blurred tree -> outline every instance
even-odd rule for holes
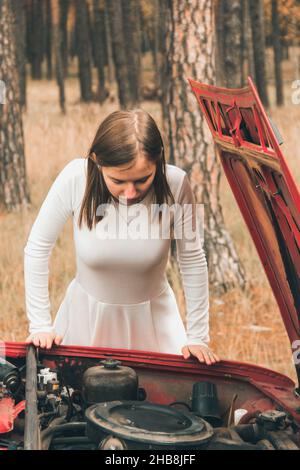
[[[76,4],[76,26],[77,48],[79,67],[79,74],[81,97],[82,101],[87,102],[93,100],[92,91],[92,83],[91,60],[91,48],[89,24],[87,0],[75,0]]]
[[[91,65],[92,67],[96,67],[96,61],[95,54],[96,54],[95,50],[97,46],[94,40],[94,21],[93,17],[94,13],[93,8],[93,0],[86,0],[87,10],[87,28],[89,35],[90,48],[91,56]]]
[[[155,80],[157,88],[160,88],[160,58],[161,44],[161,40],[160,42],[161,37],[160,32],[161,34],[160,23],[160,11],[159,4],[160,4],[159,0],[154,0],[153,4],[154,6],[154,36],[153,59],[153,63],[155,74]]]
[[[154,22],[154,16],[156,7],[155,2],[146,2],[142,0],[140,4],[141,10],[140,23],[141,21],[141,53],[144,54],[154,49],[151,46],[151,42],[153,42]]]
[[[106,46],[105,23],[105,17],[104,8],[100,8],[100,4],[99,0],[93,0],[93,34],[94,44],[95,64],[97,68],[98,78],[98,89],[97,93],[100,104],[104,102],[107,96],[107,92],[105,88],[105,54]]]
[[[165,53],[166,55],[165,45],[164,24],[166,16],[166,11],[167,5],[166,1],[155,0],[154,5],[154,37],[153,56],[154,76],[156,91],[156,98],[160,99],[164,94],[164,89],[166,85],[164,78],[165,72],[164,73],[165,65]],[[163,108],[163,118],[166,119],[166,113]]]
[[[51,5],[51,0],[46,0],[44,5],[45,11],[45,27],[44,31],[45,37],[44,41],[45,43],[45,49],[47,68],[47,79],[50,80],[52,79],[52,50],[51,39],[52,39],[51,32],[52,26]]]
[[[31,65],[31,74],[32,78],[37,80],[42,78],[42,64],[44,52],[44,2],[37,0],[26,0],[27,20],[27,56],[29,61]]]
[[[242,0],[243,14],[242,12],[243,22],[242,28],[243,32],[243,84],[247,84],[247,77],[250,75],[254,82],[256,81],[255,74],[254,60],[253,49],[253,38],[252,34],[250,16],[249,5],[251,0]]]
[[[106,48],[107,57],[108,73],[108,82],[112,84],[115,80],[115,74],[113,57],[112,44],[110,26],[109,15],[107,5],[105,8],[105,0],[104,1],[104,6],[105,26]]]
[[[60,0],[60,22],[59,27],[61,34],[61,54],[62,60],[63,74],[65,78],[68,76],[68,37],[67,24],[70,2],[70,0]]]
[[[131,95],[131,91],[128,76],[128,60],[126,52],[123,28],[122,0],[106,0],[106,7],[108,11],[109,23],[113,57],[115,68],[116,79],[118,87],[118,95],[121,108],[127,108],[132,106]]]
[[[16,61],[16,49],[13,22],[13,17],[10,0],[0,0],[0,76],[2,81],[0,85],[2,89],[0,104],[0,206],[2,210],[15,211],[20,209],[30,203],[30,199],[26,179],[23,129],[22,122],[22,117],[19,94],[20,92],[17,66]]]
[[[252,31],[253,43],[254,58],[255,74],[256,85],[261,99],[265,106],[269,105],[268,95],[267,91],[266,70],[265,42],[264,25],[264,17],[263,0],[250,0],[249,4],[250,10],[251,27]]]
[[[59,0],[51,0],[52,29],[52,39],[53,55],[55,64],[55,68],[56,80],[58,85],[59,91],[59,101],[62,112],[65,113],[65,97],[64,78],[63,63],[61,41],[62,43],[62,34],[60,26],[61,24],[60,18],[61,16],[61,7],[62,5]]]
[[[215,3],[215,11],[217,39],[216,56],[216,67],[217,83],[223,86],[234,88],[243,87],[243,4],[240,0],[217,0]]]
[[[69,27],[70,31],[70,39],[69,44],[70,42],[69,51],[69,55],[72,61],[74,60],[74,59],[77,55],[78,48],[76,30],[76,5],[75,0],[71,0],[70,7],[69,19],[70,23],[68,27]]]
[[[169,162],[183,168],[188,173],[197,202],[204,204],[205,219],[204,232],[204,246],[208,264],[210,283],[218,293],[222,293],[237,285],[244,287],[245,281],[244,271],[236,252],[230,236],[225,227],[220,201],[219,188],[221,174],[220,165],[214,150],[210,133],[194,95],[191,90],[187,81],[188,76],[211,85],[215,82],[214,30],[212,4],[212,0],[173,0],[168,2],[168,13],[166,17],[166,28],[167,54],[165,58],[167,65],[166,74],[167,89],[166,100],[161,104],[167,109],[166,130],[169,144],[170,154]]]
[[[140,17],[139,2],[136,0],[122,0],[123,26],[123,30],[127,63],[128,79],[131,97],[130,99],[133,106],[138,104],[141,100],[141,50],[140,27]]]
[[[281,46],[279,24],[279,18],[278,4],[277,0],[272,0],[271,4],[272,6],[272,33],[274,56],[275,83],[276,85],[276,102],[278,106],[282,105],[284,101],[283,92],[282,72],[281,67],[282,54],[281,53]]]
[[[26,107],[26,5],[25,0],[11,0],[11,7],[13,12],[14,24],[14,33],[16,40],[16,51],[17,63],[19,75],[19,79],[20,101],[22,107]]]

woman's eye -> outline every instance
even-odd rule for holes
[[[142,180],[138,181],[137,180],[135,184],[144,184],[147,180],[149,178]],[[120,185],[124,183],[121,181],[114,181],[115,184]]]
[[[139,182],[135,182],[138,184],[142,184],[146,182],[148,178],[146,178],[146,179],[138,181]]]

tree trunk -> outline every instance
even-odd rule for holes
[[[154,41],[153,62],[154,72],[155,70],[154,84],[156,91],[158,99],[161,99],[163,94],[164,80],[165,44],[165,35],[164,37],[166,10],[167,6],[166,1],[155,0],[154,13]]]
[[[58,85],[59,91],[59,101],[62,112],[65,113],[65,101],[64,78],[62,51],[61,44],[62,38],[62,34],[60,28],[60,12],[61,14],[60,8],[61,4],[60,4],[59,0],[51,0],[52,26],[52,39],[53,53],[55,65],[56,79]]]
[[[91,57],[91,68],[96,67],[96,58],[95,60],[97,46],[94,40],[94,29],[93,8],[93,0],[86,0],[87,10],[87,30],[89,34],[90,53]]]
[[[242,2],[239,0],[222,0],[217,2],[218,4],[216,19],[217,23],[216,32],[217,30],[217,49],[219,52],[218,58],[216,62],[220,64],[220,68],[217,72],[222,76],[217,80],[223,86],[231,88],[239,88],[243,86],[243,56],[242,51],[243,47],[242,16],[243,11],[242,6]]]
[[[3,93],[2,100],[0,104],[0,206],[2,210],[12,211],[16,211],[26,206],[30,203],[30,199],[26,179],[23,130],[19,93],[19,83],[17,71],[16,57],[15,38],[13,32],[13,18],[10,0],[0,0],[0,76],[6,88],[7,94]]]
[[[68,77],[68,37],[67,24],[70,2],[70,0],[60,0],[60,21],[61,43],[61,52],[63,71],[64,78]]]
[[[163,127],[163,134],[167,137],[166,141],[167,147],[172,139],[167,133],[172,129],[168,121],[169,115],[166,105],[169,99],[168,92],[169,94],[168,80],[171,74],[171,70],[169,69],[171,66],[171,62],[166,59],[167,55],[172,56],[172,51],[173,45],[170,41],[170,37],[166,37],[166,32],[169,31],[170,25],[172,21],[172,16],[171,18],[172,11],[169,5],[169,0],[163,0],[159,1],[159,5],[161,22],[161,40],[161,51],[160,74],[161,96],[162,109]],[[175,163],[172,160],[173,156],[169,151],[169,163]]]
[[[108,9],[113,56],[115,68],[116,78],[118,86],[118,94],[120,107],[124,109],[132,106],[130,87],[128,77],[128,67],[126,54],[126,50],[124,42],[122,9],[122,4],[121,0],[106,0],[106,7]]]
[[[78,52],[79,68],[79,75],[81,95],[81,100],[87,102],[93,100],[92,91],[92,85],[91,62],[91,51],[90,36],[88,14],[88,9],[87,5],[86,0],[76,0],[76,31]]]
[[[160,44],[161,46],[160,39],[160,13],[159,0],[154,0],[154,38],[153,61],[153,66],[155,73],[154,79],[155,81],[155,85],[157,89],[160,89]]]
[[[31,66],[31,73],[32,79],[38,80],[42,78],[42,65],[44,49],[44,24],[43,3],[39,0],[31,0],[29,13],[30,14],[29,27],[28,34],[29,32],[29,54]]]
[[[269,106],[268,94],[267,92],[266,69],[265,41],[264,26],[263,0],[250,0],[249,3],[252,34],[253,41],[254,61],[255,69],[256,85],[261,99],[265,106]]]
[[[271,4],[272,6],[272,39],[274,55],[274,68],[275,72],[276,94],[276,102],[278,106],[282,106],[284,101],[283,90],[282,74],[281,65],[281,60],[282,56],[281,51],[280,32],[279,27],[279,17],[278,4],[277,0],[272,0]]]
[[[45,6],[46,12],[45,17],[46,15],[45,22],[45,48],[47,67],[47,79],[50,80],[52,79],[52,43],[51,32],[52,26],[51,5],[51,0],[46,0],[46,4]]]
[[[124,43],[126,52],[128,76],[129,85],[131,97],[131,102],[132,106],[138,105],[141,100],[141,61],[139,21],[139,17],[137,9],[138,5],[136,0],[122,0],[123,24]]]
[[[225,12],[224,1],[220,0],[216,0],[214,5],[215,9],[214,13],[215,23],[215,32],[216,30],[215,38],[216,42],[215,49],[215,66],[216,86],[224,86],[225,80],[224,56],[225,50],[225,46],[223,40],[225,34],[224,27],[224,16]]]
[[[25,0],[11,0],[11,7],[13,12],[14,22],[14,34],[16,41],[16,57],[18,69],[19,77],[20,103],[22,107],[26,108],[26,9]]]
[[[70,8],[69,25],[68,25],[70,32],[70,39],[69,44],[70,42],[69,51],[69,55],[72,61],[73,61],[75,57],[78,57],[78,41],[76,31],[76,5],[74,1],[75,0],[72,0],[71,5],[70,3]]]
[[[145,19],[143,14],[141,14],[141,50],[142,54],[144,54],[150,51],[151,51],[150,39],[149,38],[149,29],[147,21]],[[166,0],[160,0],[163,2],[161,3],[168,1]]]
[[[212,0],[175,0],[169,2],[170,10],[166,32],[167,50],[166,61],[168,65],[169,75],[167,79],[168,86],[167,101],[162,105],[169,111],[166,126],[168,130],[171,162],[187,171],[198,203],[204,204],[205,214],[204,239],[204,247],[206,254],[211,286],[219,293],[225,292],[231,288],[238,285],[243,287],[245,283],[244,272],[229,234],[225,228],[219,194],[220,168],[212,143],[212,139],[196,100],[187,82],[187,77],[191,77],[208,84],[213,84],[215,80],[214,39],[214,31],[212,7]]]
[[[253,40],[251,26],[250,17],[249,4],[251,0],[242,0],[243,8],[243,66],[244,64],[243,73],[243,84],[246,85],[247,83],[247,77],[250,76],[254,82],[256,81],[255,72],[254,62],[253,47]]]
[[[108,70],[108,83],[113,83],[116,79],[115,75],[114,64],[112,46],[110,27],[109,15],[107,6],[104,6],[105,25],[106,47],[107,60]]]
[[[107,96],[107,93],[105,87],[105,50],[106,46],[105,27],[105,18],[104,9],[101,10],[99,0],[93,0],[93,15],[94,21],[93,28],[93,32],[95,48],[95,60],[97,69],[98,77],[98,88],[97,95],[100,103],[104,102]]]

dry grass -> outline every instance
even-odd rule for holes
[[[24,121],[24,128],[26,140],[26,161],[32,201],[32,208],[22,214],[9,214],[1,217],[0,276],[0,329],[2,339],[9,341],[23,341],[27,335],[27,323],[24,304],[23,259],[23,251],[29,232],[38,210],[55,176],[67,162],[76,157],[85,155],[99,123],[109,113],[118,108],[116,103],[108,103],[101,107],[96,103],[85,105],[78,102],[78,83],[71,79],[67,82],[67,115],[61,115],[58,107],[56,85],[52,82],[30,82],[28,92],[28,108]],[[276,304],[252,242],[246,229],[225,179],[223,177],[221,187],[221,195],[226,222],[247,272],[249,282],[247,291],[243,294],[238,290],[233,291],[220,298],[211,295],[211,345],[223,358],[241,360],[267,366],[295,378],[288,339]],[[50,294],[53,318],[61,302],[68,284],[75,274],[75,260],[73,247],[71,222],[68,222],[56,244],[50,260]],[[283,149],[296,180],[300,182],[298,132],[295,125],[300,119],[300,107],[288,103],[283,109],[272,108],[271,113],[281,130],[286,142]],[[141,106],[150,112],[160,124],[160,115],[158,103],[144,102]],[[184,316],[183,294],[175,286],[175,275],[173,279],[179,305]]]

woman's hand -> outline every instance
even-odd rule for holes
[[[204,362],[208,365],[210,365],[220,361],[220,358],[207,347],[202,345],[187,345],[182,348],[182,353],[184,357],[184,359],[188,359],[191,355],[197,357],[200,362]]]
[[[32,334],[28,336],[28,338],[24,341],[27,343],[32,343],[37,347],[45,348],[47,349],[51,349],[53,341],[56,345],[60,344],[63,338],[63,337],[58,335],[54,332],[41,332],[33,334]]]

